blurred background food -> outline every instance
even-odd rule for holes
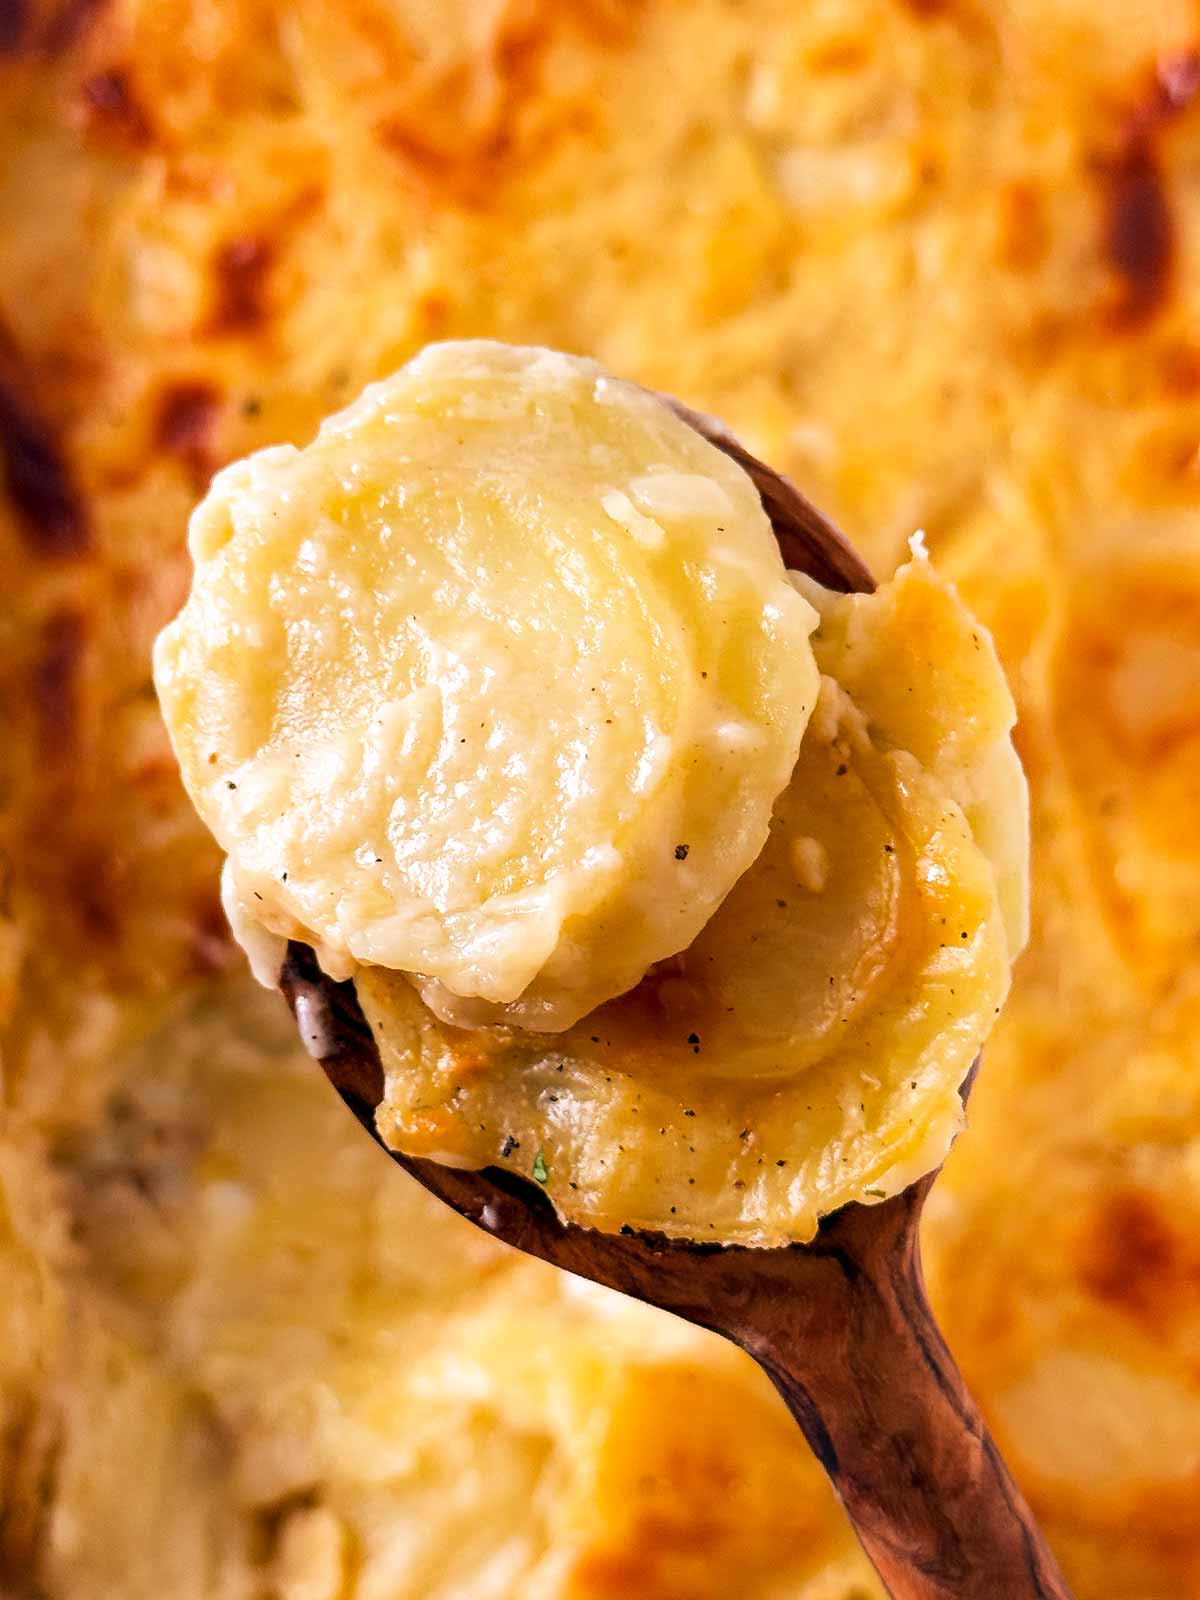
[[[1200,12],[1187,0],[173,0],[1,0],[0,17],[0,954],[4,1119],[0,1143],[0,1594],[15,1600],[605,1600],[874,1600],[879,1591],[782,1408],[749,1362],[712,1338],[516,1259],[433,1208],[360,1133],[292,1043],[286,1016],[244,976],[216,905],[216,853],[183,798],[150,691],[149,641],[183,596],[185,517],[216,465],[261,443],[308,438],[320,417],[433,337],[487,335],[593,353],[612,368],[722,414],[751,448],[794,476],[886,573],[915,527],[996,634],[1021,707],[1020,746],[1034,785],[1035,935],[925,1231],[930,1273],[946,1333],[1083,1600],[1183,1600],[1200,1595],[1200,863]]]

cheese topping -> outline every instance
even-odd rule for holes
[[[433,347],[325,424],[308,448],[270,448],[220,473],[191,521],[194,590],[155,650],[156,683],[191,797],[230,858],[225,897],[232,923],[310,942],[333,977],[373,965],[409,974],[427,1004],[447,1022],[473,1026],[504,1021],[535,1031],[562,1030],[689,944],[764,846],[773,803],[790,778],[818,686],[810,637],[817,613],[787,579],[768,521],[746,475],[650,394],[608,376],[591,360],[474,341]]]

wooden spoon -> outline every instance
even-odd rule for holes
[[[926,1299],[917,1228],[934,1172],[888,1201],[870,1207],[852,1203],[825,1219],[811,1244],[766,1250],[691,1244],[625,1229],[615,1236],[560,1222],[543,1190],[502,1168],[468,1172],[388,1151],[418,1182],[468,1220],[520,1250],[720,1333],[742,1347],[763,1367],[785,1400],[845,1505],[858,1536],[894,1600],[1066,1600],[1070,1593],[939,1332]],[[327,979],[307,945],[291,943],[280,981],[305,1044],[354,1114],[377,1140],[375,1113],[385,1090],[380,1058],[352,986]],[[787,564],[844,593],[874,589],[869,570],[831,524],[786,480],[749,454],[716,423],[670,399],[675,411],[745,468],[759,491]]]

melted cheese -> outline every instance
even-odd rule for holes
[[[809,636],[817,615],[788,583],[767,519],[745,474],[650,394],[606,376],[595,363],[546,351],[471,343],[433,347],[324,425],[308,449],[271,448],[220,474],[190,525],[196,576],[190,600],[156,647],[156,682],[190,792],[232,861],[227,901],[238,923],[309,940],[336,977],[365,964],[404,970],[447,1021],[559,1029],[636,982],[651,964],[684,949],[762,848],[774,800],[789,778],[817,689]]]

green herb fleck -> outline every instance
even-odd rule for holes
[[[532,1169],[532,1174],[535,1180],[544,1185],[548,1182],[548,1172],[543,1151],[539,1150],[535,1156]]]

